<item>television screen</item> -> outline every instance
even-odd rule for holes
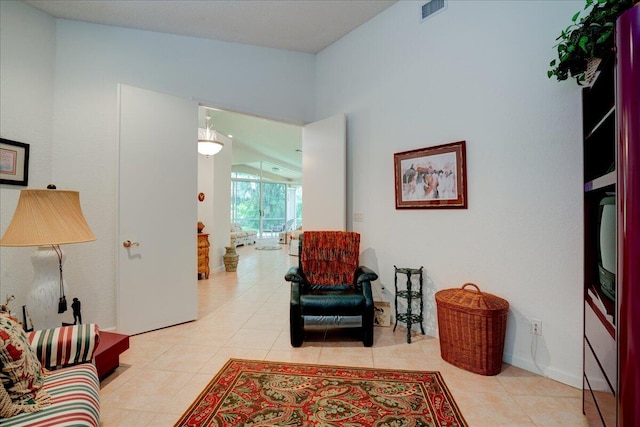
[[[601,200],[600,205],[599,247],[600,251],[599,270],[599,279],[602,291],[609,298],[615,301],[616,247],[616,205],[615,196],[607,196]]]

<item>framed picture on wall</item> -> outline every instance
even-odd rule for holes
[[[466,147],[465,140],[451,143],[408,151],[394,154],[395,180],[396,209],[453,208],[467,209],[466,154]]]
[[[0,137],[0,184],[5,184],[27,186],[28,182],[29,150],[29,144],[8,140]]]

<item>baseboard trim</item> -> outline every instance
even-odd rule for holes
[[[579,376],[547,366],[536,365],[532,360],[514,357],[513,354],[505,353],[503,359],[504,362],[517,367],[542,376],[549,378],[570,386],[577,388],[582,389],[583,385],[582,376]]]

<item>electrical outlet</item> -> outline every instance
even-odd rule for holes
[[[537,319],[531,319],[531,334],[541,336],[542,334],[542,324],[541,320]]]

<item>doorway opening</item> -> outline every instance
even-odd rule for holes
[[[230,222],[240,224],[243,229],[257,230],[259,237],[278,237],[281,232],[296,229],[302,222],[302,126],[206,106],[201,106],[205,114],[200,114],[199,125],[204,127],[204,116],[209,117],[209,125],[217,132],[230,139],[232,152],[230,200]]]

